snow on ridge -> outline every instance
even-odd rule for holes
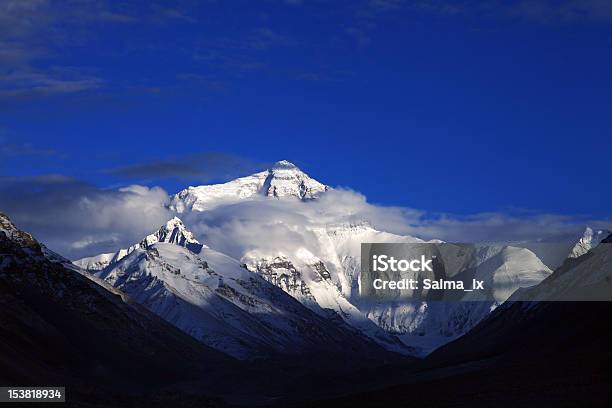
[[[281,161],[277,161],[272,167],[272,169],[278,169],[282,168],[289,169],[295,169],[299,171],[301,170],[296,166],[296,165],[289,161],[285,160],[279,160]]]
[[[0,212],[0,232],[3,232],[7,237],[9,239],[24,245],[30,246],[35,244],[38,244],[31,234],[20,230],[15,226],[8,216]]]
[[[195,247],[203,245],[196,239],[191,231],[189,231],[180,218],[175,216],[170,220],[167,223],[154,233],[149,235],[142,240],[139,245],[144,248],[148,247],[157,242],[165,242],[177,244],[177,245],[187,247],[191,245]]]
[[[170,209],[179,213],[185,212],[186,210],[203,211],[213,208],[221,204],[234,202],[260,195],[268,197],[281,198],[296,198],[303,201],[315,199],[330,188],[309,176],[292,163],[286,160],[277,161],[270,169],[224,183],[198,186],[191,186],[174,195],[171,200]]]
[[[153,233],[148,235],[138,243],[127,248],[123,248],[113,253],[103,253],[95,256],[83,258],[72,262],[81,268],[91,271],[99,271],[119,261],[137,249],[145,249],[149,248],[158,242],[174,244],[186,248],[195,253],[199,253],[206,246],[202,244],[196,239],[191,231],[189,231],[180,218],[175,216]]]
[[[572,249],[568,257],[571,258],[577,258],[585,254],[595,247],[603,240],[609,236],[612,232],[605,230],[594,230],[587,226],[581,238],[580,238]]]
[[[504,301],[511,291],[489,294],[481,306],[471,306],[467,303],[446,307],[422,301],[419,306],[411,302],[375,307],[359,300],[360,247],[362,242],[397,243],[420,243],[425,241],[415,237],[380,231],[367,221],[358,219],[342,222],[346,217],[342,215],[335,219],[317,220],[301,229],[314,236],[313,240],[305,240],[304,247],[271,248],[259,241],[262,237],[254,237],[249,247],[232,254],[243,267],[243,271],[256,275],[285,292],[322,317],[345,323],[374,340],[387,349],[406,352],[405,347],[395,342],[395,334],[402,334],[405,345],[412,348],[414,339],[439,336],[436,345],[449,341],[468,330],[490,312],[490,307]],[[265,200],[266,198],[289,199],[304,201],[315,199],[330,188],[313,179],[290,162],[283,159],[267,170],[220,184],[187,187],[172,197],[170,208],[178,213],[200,212],[246,200]],[[512,287],[536,283],[550,273],[533,253],[509,250],[501,254],[501,247],[492,252],[492,248],[486,255],[472,261],[479,263],[489,262],[478,270],[486,279],[508,280]],[[175,242],[174,238],[167,238],[168,233],[152,234],[135,247],[145,249],[156,242]],[[168,225],[174,221],[180,227],[182,223],[177,217],[166,224],[166,230],[172,230],[177,225]],[[422,351],[431,351],[431,346],[420,345]],[[132,247],[119,254],[124,258]],[[101,266],[107,259],[98,260]],[[512,274],[504,269],[510,266]],[[99,256],[108,258],[108,253]]]

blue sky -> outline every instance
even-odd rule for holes
[[[17,181],[38,189],[41,182],[69,177],[99,188],[112,188],[134,183],[161,187],[172,193],[188,185],[227,179],[282,159],[291,160],[317,179],[334,186],[348,186],[366,195],[371,202],[463,215],[499,211],[527,211],[609,218],[612,199],[609,177],[612,144],[612,2],[595,0],[571,1],[476,2],[375,0],[367,1],[288,1],[130,2],[21,0],[2,2],[0,12],[0,176],[5,184]],[[125,170],[145,168],[147,174]]]

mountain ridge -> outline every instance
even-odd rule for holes
[[[16,228],[6,215],[0,213],[0,381],[5,385],[41,384],[65,384],[70,390],[70,401],[91,401],[91,398],[124,400],[148,391],[151,402],[162,397],[150,389],[162,390],[184,381],[207,377],[206,370],[216,370],[220,380],[235,366],[234,360],[196,341],[116,291],[110,291],[72,269],[48,259],[41,246],[31,235]],[[211,391],[217,381],[209,377],[211,387],[202,387]],[[209,405],[209,399],[197,397],[202,405]],[[133,406],[145,406],[146,404],[134,402]]]
[[[187,228],[184,224],[181,219],[175,216],[154,232],[146,236],[138,243],[115,252],[101,254],[76,260],[73,263],[83,269],[90,271],[100,271],[112,264],[116,263],[137,249],[140,248],[146,249],[158,242],[167,242],[182,246],[195,253],[199,253],[205,245],[201,244]]]
[[[416,243],[424,240],[407,235],[398,235],[375,229],[368,220],[350,217],[349,221],[341,219],[326,219],[319,224],[315,218],[304,224],[293,225],[281,220],[269,227],[274,228],[280,224],[294,233],[301,234],[306,245],[283,249],[258,245],[260,239],[265,243],[266,228],[261,230],[261,237],[253,236],[244,251],[231,254],[250,271],[283,290],[322,317],[338,319],[360,331],[390,350],[422,355],[438,345],[464,333],[506,298],[510,293],[491,294],[487,299],[488,307],[459,305],[451,312],[432,303],[417,304],[402,302],[398,304],[374,305],[359,299],[360,242],[397,242]],[[279,199],[279,204],[299,208],[292,203],[317,200],[330,188],[312,179],[289,161],[280,161],[268,170],[220,184],[187,188],[173,196],[170,207],[187,220],[196,224],[200,214],[210,219],[216,208],[230,207],[237,203],[253,201],[255,211],[257,202],[267,203],[269,199]],[[502,273],[503,265],[501,260],[499,265],[488,271],[491,276],[484,279],[493,280],[493,275],[504,276],[511,282],[508,291],[543,278],[547,268],[535,262],[529,264],[526,271],[519,271],[517,277]],[[104,254],[76,262],[81,266],[95,272],[107,267],[132,250],[128,248],[115,254]],[[304,189],[305,179],[314,184],[315,190]],[[424,340],[430,337],[438,339],[429,345]],[[304,207],[317,211],[316,203]],[[404,342],[399,344],[396,335],[400,335]],[[516,263],[516,256],[506,261]],[[532,255],[531,251],[524,249],[524,253]]]
[[[230,203],[257,196],[279,198],[294,198],[304,201],[318,198],[322,194],[331,188],[312,178],[289,161],[281,160],[268,169],[248,176],[238,178],[229,182],[209,185],[191,186],[179,192],[171,197],[169,208],[179,214],[189,210],[202,211],[213,208],[216,202]]]
[[[423,354],[442,343],[450,341],[471,328],[512,294],[515,289],[538,283],[550,273],[550,269],[541,262],[542,258],[529,248],[490,245],[484,252],[489,254],[489,258],[466,260],[480,274],[478,278],[491,282],[506,281],[506,290],[488,294],[482,299],[472,295],[474,302],[485,301],[486,306],[465,303],[452,308],[439,306],[432,302],[398,302],[391,304],[374,305],[359,300],[360,242],[424,242],[420,239],[407,235],[398,235],[375,229],[368,220],[350,217],[348,221],[344,219],[311,219],[303,224],[292,224],[281,219],[269,225],[270,229],[280,225],[299,235],[306,244],[290,248],[266,248],[266,229],[257,230],[262,236],[253,236],[244,250],[232,254],[245,268],[288,293],[320,316],[338,318],[374,339],[391,350],[397,347],[395,335],[401,336],[407,348],[418,354]],[[279,205],[271,207],[274,211],[282,204],[301,209],[301,204],[293,205],[293,201],[306,202],[318,199],[331,188],[312,179],[291,162],[281,160],[268,170],[221,184],[190,187],[173,196],[170,207],[191,223],[197,223],[201,214],[209,222],[216,208],[252,200],[256,213],[258,202],[268,203],[267,199],[279,199]],[[77,261],[82,266],[92,271],[104,269],[132,250],[130,249]],[[317,212],[316,202],[303,207]],[[430,337],[436,340],[429,344],[424,340]],[[309,183],[313,185],[314,189],[303,188]],[[381,327],[386,333],[381,336]]]
[[[120,251],[124,256],[100,270],[91,270],[92,275],[119,289],[141,304],[202,342],[240,359],[251,359],[278,353],[293,353],[318,347],[338,350],[363,347],[368,343],[372,354],[382,353],[372,340],[343,323],[328,321],[324,313],[315,314],[280,288],[244,268],[238,261],[204,246],[196,253],[184,245],[185,239],[177,240],[163,226],[164,234],[150,234],[155,240],[145,239],[130,249]],[[183,236],[192,236],[179,219],[175,218],[165,225],[180,225]],[[398,340],[394,340],[398,348],[403,348]],[[341,338],[344,343],[342,348],[338,342]],[[327,346],[320,344],[326,338]]]

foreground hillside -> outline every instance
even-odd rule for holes
[[[250,297],[230,289],[243,282],[240,274],[251,274],[241,268],[224,270],[212,252],[205,252],[212,265],[225,272],[226,285],[214,285],[220,290],[213,303],[231,305],[231,309],[222,309],[217,321],[230,327],[233,321],[229,312],[238,313],[239,305],[261,306],[264,300],[269,302],[265,308],[256,310],[260,317],[252,323],[256,328],[266,328],[268,338],[261,336],[261,343],[276,344],[282,340],[295,347],[289,355],[264,346],[270,353],[252,362],[241,362],[198,341],[151,312],[120,290],[97,278],[81,274],[80,270],[36,241],[31,235],[16,228],[5,215],[0,214],[0,385],[61,385],[67,387],[68,402],[76,406],[225,406],[224,400],[242,406],[265,405],[275,401],[299,401],[317,396],[329,396],[347,392],[362,384],[376,382],[376,376],[369,375],[359,378],[359,372],[372,373],[408,364],[411,360],[384,351],[374,343],[324,320],[278,289],[262,280]],[[150,256],[149,252],[198,257],[179,243],[151,242],[151,248],[136,248],[124,261]],[[163,262],[164,269],[150,272],[178,271]],[[236,329],[235,341],[240,342],[244,333]],[[236,282],[230,282],[229,271],[235,273]],[[229,294],[235,304],[223,298]],[[274,324],[266,325],[267,319],[272,319]],[[211,268],[207,273],[217,277]],[[286,337],[281,336],[283,330],[288,331]]]
[[[510,301],[499,308],[465,335],[434,352],[420,366],[409,369],[393,380],[395,385],[342,398],[308,404],[303,406],[336,407],[423,406],[427,407],[450,406],[490,407],[543,406],[610,406],[612,383],[610,372],[612,365],[612,350],[610,346],[612,302],[606,301],[552,301],[562,295],[571,297],[584,294],[584,288],[597,287],[612,300],[612,286],[610,263],[612,259],[612,244],[608,238],[601,245],[575,259],[570,259],[539,285],[520,294],[523,299],[546,292],[548,301]]]
[[[17,230],[4,214],[0,214],[0,383],[7,385],[59,384],[69,386],[71,400],[94,398],[99,401],[105,398],[130,401],[133,396],[146,392],[153,399],[165,400],[164,390],[179,382],[201,378],[213,369],[219,373],[231,371],[236,364],[231,359],[201,344],[143,308],[123,297],[120,292],[114,293],[59,263],[50,261],[43,253],[41,245],[28,234]],[[152,388],[160,392],[151,394]],[[202,404],[209,404],[206,398]]]

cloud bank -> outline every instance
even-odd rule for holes
[[[612,229],[611,220],[598,220],[550,214],[523,213],[486,213],[460,217],[447,214],[431,214],[424,211],[409,208],[380,206],[368,203],[365,196],[351,190],[337,189],[325,193],[319,200],[304,202],[294,200],[276,200],[262,197],[252,200],[220,206],[208,211],[183,214],[183,218],[197,236],[208,245],[239,259],[246,253],[256,249],[272,253],[277,252],[292,253],[303,247],[316,254],[321,250],[312,229],[337,224],[352,224],[366,222],[375,229],[400,235],[409,235],[427,240],[440,239],[449,242],[499,242],[514,243],[537,242],[571,242],[578,238],[587,225],[595,228]]]
[[[100,252],[110,252],[138,241],[152,230],[157,228],[169,218],[170,214],[166,207],[168,196],[164,190],[157,187],[151,188],[135,185],[117,189],[101,189],[62,175],[47,175],[35,177],[0,178],[0,211],[5,213],[21,228],[34,234],[37,239],[53,250],[71,259],[75,259]]]
[[[332,224],[368,222],[375,229],[401,235],[410,235],[425,239],[439,239],[449,242],[566,242],[576,239],[586,226],[612,230],[612,220],[598,220],[581,217],[534,213],[486,213],[460,217],[447,214],[433,214],[412,208],[380,206],[369,203],[364,195],[347,189],[334,189],[314,201],[282,200],[260,197],[235,203],[226,203],[208,211],[179,214],[200,240],[215,249],[237,258],[254,249],[272,252],[291,252],[303,247],[316,254],[320,249],[314,229]],[[46,175],[37,177],[0,178],[0,210],[10,216],[18,226],[32,233],[51,249],[71,259],[114,251],[131,245],[158,228],[175,214],[168,209],[169,194],[161,188],[136,185],[115,189],[102,189],[62,175]]]

